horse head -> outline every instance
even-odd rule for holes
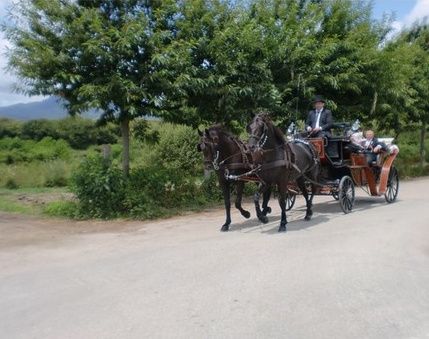
[[[247,127],[247,131],[249,134],[249,139],[248,143],[249,147],[252,151],[259,148],[263,148],[264,145],[268,136],[268,126],[266,118],[264,115],[258,114],[252,120]]]
[[[210,135],[210,133],[209,129],[205,129],[204,131],[197,130],[200,137],[200,139],[197,145],[197,150],[203,154],[204,162],[204,167],[206,170],[210,170],[214,169],[214,163],[215,163],[217,143],[215,141]]]
[[[264,148],[268,140],[270,132],[271,120],[267,114],[257,114],[247,126],[247,131],[249,134],[248,146],[252,154],[253,161],[257,164],[263,162]]]

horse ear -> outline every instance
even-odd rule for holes
[[[198,134],[201,138],[203,136],[203,132],[198,129],[197,128]]]

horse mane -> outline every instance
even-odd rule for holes
[[[237,140],[239,140],[238,137],[231,133],[230,131],[226,129],[226,127],[221,124],[216,124],[208,128],[208,131],[216,130],[219,134],[225,136],[223,137],[231,138]]]
[[[277,140],[281,143],[285,143],[286,139],[285,135],[279,127],[275,126],[271,118],[268,113],[261,113],[257,115],[260,117],[261,117],[268,126],[271,126],[273,130],[273,132]]]
[[[280,128],[274,125],[271,126],[273,126],[273,130],[276,137],[281,143],[285,143],[286,142],[286,138],[285,135]]]

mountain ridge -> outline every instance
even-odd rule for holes
[[[26,103],[21,103],[0,107],[0,118],[6,118],[18,120],[22,120],[47,119],[52,120],[64,118],[68,116],[68,112],[63,105],[60,98],[53,97],[49,97],[41,101]],[[82,114],[82,115],[88,118],[97,119],[99,115],[96,110],[91,110]]]

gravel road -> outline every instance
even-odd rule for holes
[[[304,222],[303,198],[298,198],[296,206],[288,215],[288,233],[278,234],[279,212],[277,201],[272,201],[273,212],[268,224],[263,225],[255,220],[252,204],[244,204],[252,213],[252,219],[246,220],[234,212],[230,233],[218,232],[224,220],[223,210],[218,209],[152,222],[123,221],[107,222],[77,222],[48,220],[0,213],[0,338],[24,338],[228,338],[381,338],[429,338],[429,177],[401,183],[398,202],[386,205],[384,198],[372,198],[359,193],[354,212],[344,216],[336,200],[316,196],[313,220]]]

